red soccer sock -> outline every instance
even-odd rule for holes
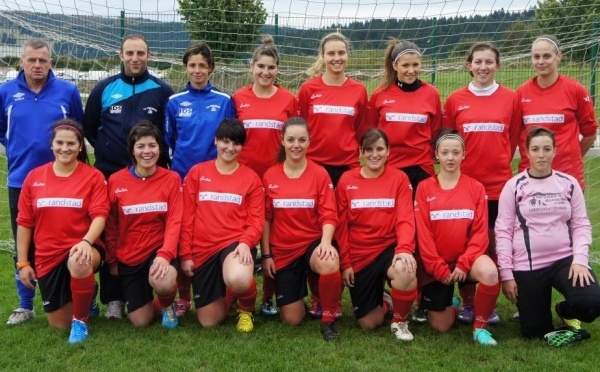
[[[320,275],[318,280],[320,297],[323,311],[321,319],[323,323],[329,323],[335,321],[335,313],[338,306],[341,293],[341,273],[337,270],[335,273]]]
[[[172,291],[170,294],[164,295],[159,295],[158,298],[161,308],[166,308],[172,305],[175,299],[175,298],[177,291],[177,286],[174,286]]]
[[[250,287],[246,291],[242,293],[238,293],[232,290],[231,291],[238,300],[238,305],[239,309],[245,311],[253,313],[255,309],[255,304],[257,296],[257,288],[256,281],[253,277]]]
[[[486,328],[488,320],[496,304],[500,289],[500,283],[490,286],[485,285],[480,283],[475,296],[474,315],[474,329],[479,328]]]
[[[392,322],[406,322],[410,313],[414,301],[417,297],[417,290],[403,291],[392,288],[391,293],[392,301],[394,312]]]
[[[311,271],[309,269],[307,272],[307,280],[308,284],[311,294],[311,301],[314,302],[314,301],[318,302],[320,301],[319,286],[319,276]]]
[[[474,284],[466,284],[468,285],[461,286],[459,289],[459,293],[463,303],[463,306],[472,306],[474,303],[474,299],[476,291],[476,285]]]
[[[78,279],[71,277],[70,284],[72,295],[72,300],[73,318],[82,321],[87,324],[88,320],[90,304],[95,294],[95,279],[93,274],[91,274],[87,277]]]
[[[224,299],[224,303],[225,313],[229,313],[231,309],[232,304],[238,300],[238,294],[234,291],[228,287],[227,286]]]
[[[264,302],[268,300],[273,298],[275,292],[275,288],[274,281],[273,279],[265,275],[263,275],[262,290],[262,302]]]
[[[177,275],[177,281],[179,296],[179,298],[187,301],[191,303],[191,278],[184,273],[180,270],[178,270]]]
[[[152,304],[154,316],[155,319],[161,316],[163,307],[161,303],[160,296],[159,298],[155,298],[152,302]]]

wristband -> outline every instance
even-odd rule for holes
[[[85,242],[91,246],[89,247],[93,247],[93,245],[90,241],[86,239],[82,239],[81,241]]]
[[[29,261],[26,261],[22,262],[17,262],[16,265],[16,269],[20,271],[23,268],[31,265]]]
[[[271,254],[263,254],[265,255],[261,255],[260,259],[261,261],[266,259],[273,258]]]

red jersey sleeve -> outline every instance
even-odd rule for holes
[[[515,94],[513,98],[513,105],[512,116],[509,129],[509,137],[511,149],[511,153],[513,157],[519,142],[520,134],[523,128],[523,123],[522,106],[520,102],[519,95]]]
[[[308,99],[307,95],[308,93],[306,87],[306,83],[300,87],[298,94],[298,109],[299,115],[307,121],[308,121]]]
[[[177,257],[178,242],[182,225],[183,205],[183,195],[181,183],[178,174],[173,174],[169,179],[169,184],[164,186],[164,187],[170,191],[168,199],[168,203],[169,209],[166,218],[165,224],[164,241],[163,246],[157,251],[157,256],[161,257],[170,262]]]
[[[368,96],[365,88],[360,98],[358,105],[359,111],[355,123],[355,136],[357,143],[360,143],[360,139],[363,134],[373,125],[368,113]]]
[[[244,243],[253,248],[259,241],[264,227],[265,215],[264,198],[264,188],[257,175],[253,174],[254,176],[252,180],[252,186],[249,191],[248,198],[248,207],[247,228],[240,238],[240,243]]]
[[[349,252],[348,223],[348,203],[349,203],[346,192],[347,182],[347,177],[345,177],[346,172],[339,181],[335,191],[339,221],[336,230],[336,240],[339,246],[340,262],[341,269],[344,270],[351,268],[351,260]]]
[[[195,216],[196,200],[198,193],[197,165],[192,167],[183,182],[183,193],[182,197],[183,203],[183,212],[181,229],[179,243],[179,256],[181,260],[186,261],[192,259],[191,247],[193,236],[195,221]]]
[[[119,233],[118,228],[118,219],[119,219],[117,203],[114,192],[114,187],[112,186],[113,180],[112,175],[108,182],[110,208],[108,217],[106,223],[105,232],[106,256],[105,260],[110,265],[115,264],[117,261],[116,251],[117,247],[117,238]]]
[[[90,197],[90,205],[88,211],[91,220],[98,218],[102,218],[106,221],[108,217],[110,206],[108,195],[107,183],[102,173],[92,168],[93,172],[93,180],[91,184],[92,191]],[[98,242],[103,246],[104,246],[103,242]],[[96,242],[97,242],[101,239],[99,238]]]
[[[467,246],[465,252],[458,258],[457,267],[466,273],[470,271],[475,260],[485,252],[489,244],[488,225],[488,213],[487,196],[484,187],[475,181],[474,183],[473,181],[474,195],[477,201],[475,215],[470,229]]]
[[[577,108],[575,112],[579,126],[579,131],[583,137],[587,137],[594,136],[597,132],[598,124],[595,115],[594,105],[591,97],[583,86],[582,87],[580,84],[576,85],[577,91],[576,90]]]
[[[17,224],[29,228],[33,228],[35,224],[35,217],[33,211],[31,196],[31,182],[32,177],[30,173],[26,178],[23,184],[18,202],[18,211]]]
[[[442,117],[443,126],[449,128],[456,129],[456,125],[454,103],[454,99],[452,93],[447,99],[444,106]]]
[[[413,206],[412,191],[412,187],[408,178],[404,173],[401,173],[402,177],[402,182],[396,196],[396,224],[395,229],[398,243],[394,254],[404,253],[413,254],[415,249],[415,222]]]
[[[335,196],[332,182],[324,168],[319,168],[318,177],[317,179],[319,191],[318,210],[319,219],[318,220],[321,227],[322,227],[326,224],[330,224],[336,227],[338,223],[337,206],[336,208]]]
[[[430,273],[437,281],[442,281],[448,277],[451,273],[449,266],[439,254],[438,254],[430,220],[430,213],[426,197],[424,181],[417,188],[415,200],[415,211],[416,227],[419,250],[419,253],[425,267],[426,272]]]
[[[431,138],[435,138],[435,137],[442,127],[442,110],[441,101],[439,96],[439,92],[434,88],[435,94],[435,111],[431,119]]]

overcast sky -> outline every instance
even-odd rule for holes
[[[262,0],[269,15],[279,14],[280,22],[286,19],[305,16],[330,18],[334,17],[345,18],[357,18],[361,19],[372,18],[436,17],[467,16],[475,14],[486,14],[503,8],[508,11],[521,11],[536,5],[537,0],[360,0]],[[20,10],[70,14],[118,15],[121,9],[131,12],[153,13],[160,12],[173,12],[177,7],[177,0],[0,0],[0,9],[7,10]]]

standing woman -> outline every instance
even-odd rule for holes
[[[413,302],[417,295],[416,262],[413,256],[415,245],[415,227],[412,197],[412,187],[405,173],[385,165],[390,149],[387,136],[383,131],[373,128],[363,134],[360,143],[360,154],[365,166],[351,170],[343,174],[336,190],[336,197],[340,222],[336,234],[340,248],[341,262],[344,284],[349,287],[355,315],[361,328],[374,329],[382,324],[389,304],[382,301],[383,295],[384,280],[391,283],[391,296],[394,313],[390,328],[398,340],[413,341],[413,336],[408,327],[408,318]]]
[[[433,151],[431,143],[434,137],[441,127],[442,110],[439,94],[435,87],[419,79],[421,67],[421,52],[417,45],[413,42],[391,39],[388,44],[385,55],[383,83],[374,91],[369,101],[369,109],[370,121],[386,133],[390,142],[390,152],[387,165],[401,170],[409,177],[413,190],[413,195],[421,181],[435,174],[432,156]],[[418,305],[413,314],[412,320],[421,323],[427,321],[426,314],[418,301]],[[420,273],[422,265],[418,265]]]
[[[308,72],[313,77],[300,86],[298,94],[300,114],[307,122],[311,133],[311,145],[307,155],[309,159],[322,166],[326,169],[335,187],[343,172],[359,165],[357,154],[359,138],[368,126],[366,111],[368,96],[364,85],[345,74],[346,67],[349,57],[349,40],[340,33],[329,33],[320,42],[318,59]]]
[[[204,42],[198,42],[189,46],[184,53],[183,61],[189,81],[185,90],[170,97],[165,110],[165,142],[169,148],[172,161],[171,169],[177,172],[182,181],[193,165],[217,158],[217,151],[214,145],[215,131],[224,118],[235,118],[235,111],[230,96],[213,87],[209,79],[215,67],[214,55],[208,45]],[[188,276],[180,272],[177,279],[180,298],[176,302],[177,317],[183,316],[191,307],[191,284]]]
[[[499,51],[490,43],[475,43],[467,56],[466,66],[473,79],[469,85],[454,92],[448,97],[444,106],[443,125],[458,131],[465,141],[465,145],[469,150],[469,156],[461,163],[461,172],[484,184],[488,198],[488,227],[489,243],[487,254],[495,260],[495,244],[494,227],[498,212],[498,200],[505,183],[512,177],[511,162],[517,145],[521,127],[521,105],[515,92],[497,83],[494,78],[496,72],[500,67]],[[459,321],[469,324],[473,323],[473,302],[476,288],[472,283],[460,287],[463,306],[457,317]],[[487,323],[496,324],[501,321],[495,310]],[[494,156],[489,156],[490,149],[494,149]]]
[[[540,338],[554,330],[551,310],[552,288],[557,289],[566,299],[557,303],[554,308],[564,325],[570,326],[575,333],[580,333],[580,321],[593,322],[600,314],[600,288],[598,280],[589,263],[589,250],[592,243],[592,235],[582,190],[574,177],[554,170],[551,165],[557,153],[554,134],[546,128],[537,127],[530,130],[526,139],[526,151],[530,166],[507,183],[501,194],[496,229],[498,262],[504,295],[519,308],[521,333],[525,338]],[[547,338],[550,344],[558,346],[562,343],[555,344],[551,333]],[[574,342],[580,339],[573,337],[565,342]]]
[[[237,159],[246,139],[246,134],[242,124],[236,119],[225,119],[219,126],[215,134],[214,142],[217,149],[217,159],[194,165],[184,180],[184,214],[179,244],[182,269],[192,280],[197,317],[200,324],[204,327],[213,327],[223,322],[227,316],[224,296],[228,287],[238,301],[238,331],[249,332],[254,328],[252,315],[257,294],[254,276],[254,263],[250,248],[256,246],[260,238],[264,223],[264,190],[259,178],[251,169],[239,163]]]
[[[250,69],[254,82],[250,85],[242,88],[235,92],[232,97],[238,118],[244,125],[247,137],[243,150],[239,156],[239,162],[246,165],[255,171],[261,179],[267,169],[276,164],[277,151],[280,145],[283,124],[291,117],[298,115],[298,106],[296,97],[290,92],[275,83],[279,69],[279,54],[271,36],[267,35],[263,37],[261,46],[256,49],[253,55]],[[274,292],[273,281],[267,276],[263,276],[263,293],[260,307],[263,315],[270,316],[277,315],[277,310],[273,303],[272,299]]]
[[[178,174],[156,165],[162,153],[161,131],[146,120],[142,120],[131,129],[128,138],[128,149],[132,159],[133,166],[121,170],[111,176],[108,182],[108,190],[111,209],[106,229],[106,240],[107,252],[106,263],[110,265],[112,274],[117,275],[124,295],[130,320],[135,327],[146,327],[162,313],[162,325],[168,328],[176,328],[178,323],[173,302],[176,291],[177,270],[171,263],[177,256],[177,245],[181,226],[182,210],[181,182]],[[158,294],[158,299],[154,301],[154,292]]]
[[[270,168],[264,175],[263,182],[266,193],[266,217],[261,243],[263,273],[275,280],[276,296],[281,318],[285,322],[292,325],[299,325],[304,318],[306,310],[303,299],[307,294],[306,281],[307,270],[317,275],[322,304],[321,331],[325,340],[338,338],[339,334],[335,327],[335,313],[341,293],[341,277],[338,252],[332,245],[335,229],[338,221],[333,186],[325,169],[307,158],[307,151],[310,141],[309,128],[304,119],[296,117],[288,120],[284,126],[279,159],[280,163]]]
[[[24,285],[33,289],[35,280],[39,281],[44,307],[50,326],[60,328],[72,327],[68,343],[74,344],[88,339],[88,317],[89,307],[95,293],[94,273],[98,268],[104,256],[104,246],[99,237],[104,229],[109,207],[105,180],[102,173],[89,165],[81,125],[70,118],[56,121],[52,128],[51,145],[55,160],[31,171],[25,180],[19,202],[17,237],[18,260],[17,268]],[[34,270],[27,260],[31,239],[36,245]]]
[[[520,135],[519,149],[521,156],[519,167],[520,172],[529,167],[529,160],[525,144],[528,130],[533,126],[541,126],[549,129],[555,133],[557,153],[552,167],[556,170],[569,174],[577,179],[582,189],[585,190],[583,157],[595,142],[598,125],[596,120],[593,102],[585,88],[579,82],[558,73],[558,65],[562,57],[558,41],[553,35],[542,35],[534,41],[531,49],[533,66],[537,72],[537,76],[521,85],[517,90],[522,107],[523,122],[524,126]]]
[[[422,284],[423,298],[429,299],[420,303],[428,312],[428,319],[431,326],[441,332],[447,332],[454,323],[459,299],[453,299],[454,283],[479,282],[474,301],[475,320],[473,324],[473,338],[476,343],[493,346],[497,344],[487,329],[487,322],[495,306],[500,288],[496,266],[490,257],[485,254],[488,244],[488,224],[487,197],[483,185],[472,178],[461,173],[461,164],[466,155],[464,140],[456,130],[444,129],[437,135],[435,143],[435,156],[441,165],[438,175],[421,182],[416,192],[415,209],[416,227],[420,255],[427,275]]]

